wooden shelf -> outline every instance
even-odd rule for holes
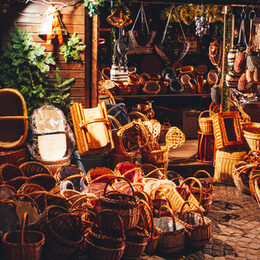
[[[142,95],[144,94],[136,95],[115,95],[114,97],[115,99],[126,98],[152,98],[169,97],[210,97],[210,95],[209,93],[201,94],[183,93],[179,94],[166,94],[148,95]]]

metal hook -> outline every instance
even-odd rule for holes
[[[244,20],[246,19],[246,13],[244,7],[241,13],[241,19]]]
[[[254,20],[256,16],[256,11],[255,13],[254,7],[253,7],[249,14],[249,18],[250,20]]]

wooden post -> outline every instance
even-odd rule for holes
[[[86,45],[85,56],[85,64],[86,62],[85,70],[85,105],[87,108],[90,107],[96,107],[98,103],[98,93],[97,70],[97,60],[98,38],[98,15],[94,15],[91,19],[88,14],[88,9],[85,9],[85,41]]]

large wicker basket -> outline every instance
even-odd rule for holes
[[[242,128],[243,130],[244,136],[251,150],[260,150],[260,123],[252,122],[251,123],[247,123],[243,124]]]
[[[0,90],[0,148],[9,149],[15,148],[20,146],[24,144],[26,140],[28,131],[28,118],[26,104],[24,98],[18,90],[6,88]]]
[[[245,151],[240,151],[236,149],[223,149],[221,150],[217,150],[216,153],[215,165],[214,176],[214,180],[218,182],[226,183],[230,184],[234,184],[232,174],[233,168],[235,164],[242,160],[242,158],[248,153]]]

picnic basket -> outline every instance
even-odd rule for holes
[[[45,242],[45,238],[44,234],[38,231],[34,231],[28,230],[28,214],[26,211],[23,218],[21,230],[9,231],[5,233],[2,240],[3,242],[3,251],[5,259],[12,260],[41,260],[42,248]]]

